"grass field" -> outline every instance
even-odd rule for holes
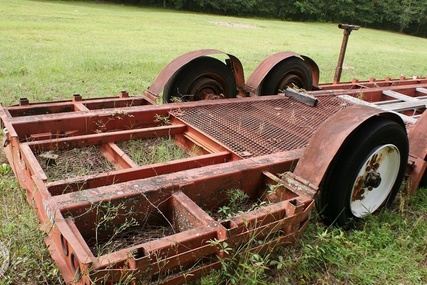
[[[26,97],[33,101],[69,99],[73,93],[80,93],[84,98],[114,95],[125,89],[132,95],[141,95],[162,68],[175,57],[195,49],[214,48],[233,54],[243,62],[246,78],[263,59],[274,52],[293,51],[309,56],[319,64],[322,82],[332,81],[343,33],[333,24],[294,23],[261,19],[245,19],[153,9],[79,2],[13,0],[0,2],[0,102],[5,105],[16,104],[19,98]],[[281,250],[273,255],[265,257],[252,256],[244,261],[251,267],[224,268],[226,273],[211,275],[203,280],[202,284],[217,284],[226,281],[237,283],[272,284],[427,284],[427,191],[419,191],[416,197],[402,196],[392,209],[368,218],[367,222],[348,232],[335,228],[326,228],[314,218],[301,242],[294,248]],[[4,277],[0,275],[0,284],[61,284],[61,278],[43,243],[43,235],[38,229],[37,220],[12,174],[5,167],[0,169],[0,241],[10,248],[10,266]],[[349,67],[343,72],[342,80],[409,76],[427,76],[427,39],[361,28],[351,34],[345,64]],[[1,154],[0,165],[7,161]]]

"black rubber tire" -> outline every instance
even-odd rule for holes
[[[305,61],[297,57],[291,57],[280,62],[267,74],[263,81],[261,85],[260,91],[260,95],[273,95],[277,94],[281,92],[281,90],[285,90],[288,86],[293,87],[293,85],[308,91],[312,90],[313,81],[311,69]]]
[[[346,140],[329,167],[326,175],[321,185],[319,196],[317,200],[317,208],[323,220],[327,224],[334,224],[347,228],[351,228],[355,222],[363,217],[355,217],[352,212],[350,207],[350,203],[353,187],[360,169],[373,150],[381,146],[388,144],[392,144],[399,150],[400,156],[400,164],[397,176],[390,192],[377,211],[392,203],[395,197],[398,192],[403,179],[408,159],[409,147],[406,131],[402,126],[395,122],[381,117],[376,117],[367,121],[348,138]]]
[[[230,68],[220,60],[210,57],[201,56],[191,61],[179,69],[167,83],[163,91],[163,103],[169,103],[175,101],[174,98],[176,98],[180,101],[196,101],[201,100],[200,96],[193,94],[195,96],[189,96],[192,91],[197,90],[197,86],[195,84],[202,87],[205,86],[211,87],[218,93],[222,93],[225,98],[236,98],[236,85],[234,77]]]

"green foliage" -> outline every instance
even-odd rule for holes
[[[0,167],[0,177],[5,176],[11,172],[11,170],[12,170],[10,165],[6,163],[3,163]]]
[[[201,284],[210,285],[223,283],[230,284],[365,284],[423,284],[427,277],[427,269],[424,265],[426,258],[427,247],[425,240],[427,233],[427,218],[425,214],[427,207],[427,189],[420,189],[415,197],[409,197],[402,194],[399,201],[394,208],[386,210],[379,214],[370,216],[351,231],[347,231],[334,227],[327,227],[318,222],[316,217],[312,217],[311,222],[295,248],[290,247],[280,248],[276,251],[261,255],[249,252],[243,246],[234,252],[226,242],[215,240],[209,244],[219,247],[222,252],[227,253],[227,258],[221,260],[221,270],[204,277]]]
[[[260,200],[262,199],[255,200],[251,200],[248,194],[243,191],[239,189],[230,189],[226,191],[227,203],[219,207],[217,211],[220,220],[226,219],[236,215],[246,213],[260,208],[268,205],[269,202]]]
[[[313,221],[308,227],[300,242],[300,246],[280,253],[287,258],[282,259],[282,265],[283,271],[279,272],[276,278],[289,280],[291,284],[421,284],[427,277],[427,269],[420,265],[425,262],[427,245],[425,243],[425,237],[427,233],[427,226],[425,213],[427,199],[426,190],[420,190],[415,198],[402,196],[400,203],[405,204],[377,215],[372,215],[351,231],[344,231],[338,228],[329,228]],[[413,202],[420,206],[417,210],[413,210]],[[401,213],[408,210],[406,214]]]
[[[226,193],[229,200],[229,202],[225,205],[219,208],[218,213],[222,215],[221,216],[223,219],[228,218],[234,215],[240,211],[242,206],[242,204],[246,203],[248,201],[249,197],[245,192],[239,189],[228,189]]]
[[[180,147],[175,144],[175,140],[167,137],[159,137],[159,138],[140,140],[132,140],[120,142],[119,141],[118,145],[131,159],[139,165],[144,165],[157,163],[166,162],[178,159],[186,158],[195,154],[191,152],[187,153]]]
[[[7,51],[0,53],[0,91],[6,95],[0,99],[4,105],[16,104],[23,96],[32,102],[39,101],[69,99],[76,92],[85,98],[115,95],[121,90],[126,90],[132,95],[141,95],[164,66],[179,55],[192,50],[210,48],[222,50],[238,56],[244,66],[245,75],[249,76],[255,67],[266,57],[276,52],[289,50],[310,56],[319,66],[321,73],[321,82],[328,82],[332,80],[342,34],[334,24],[309,24],[293,22],[235,18],[189,13],[175,13],[169,10],[76,2],[50,1],[30,1],[19,0],[2,4],[4,17],[0,18],[0,37],[6,40],[0,42],[0,50]],[[366,29],[352,33],[347,51],[346,64],[354,66],[356,70],[344,70],[342,81],[349,81],[353,78],[364,80],[374,77],[378,78],[420,75],[427,74],[427,66],[419,63],[425,62],[425,40]],[[275,1],[286,8],[277,7],[281,12],[294,13],[295,6],[282,1]],[[222,22],[251,25],[252,28],[222,26]]]
[[[220,272],[215,272],[202,279],[201,284],[207,285],[210,284],[216,284],[226,282],[226,284],[243,284],[242,282],[253,285],[260,284],[271,284],[271,281],[267,281],[268,277],[269,266],[278,264],[273,262],[269,254],[263,255],[252,252],[245,245],[239,248],[234,252],[227,242],[219,240],[214,240],[209,242],[211,246],[218,247],[220,252],[228,256],[224,258],[220,258],[221,268]]]
[[[25,196],[14,179],[8,167],[6,167],[8,174],[3,172],[0,176],[0,203],[2,206],[0,212],[0,241],[9,249],[9,265],[5,273],[0,276],[0,284],[4,285],[15,284],[43,284],[47,285],[52,284],[64,284],[57,268],[50,256],[49,251],[44,243],[45,234],[40,231],[37,217],[33,214],[33,210],[26,200]],[[14,205],[12,207],[5,205]]]
[[[300,0],[296,1],[264,0],[164,0],[162,6],[181,10],[185,10],[226,15],[249,16],[253,16],[284,19],[298,21],[337,22],[357,24],[365,26],[402,32],[427,37],[427,22],[426,18],[427,10],[427,0],[388,0],[382,1],[360,0]],[[159,1],[147,0],[110,0],[110,2],[143,5],[148,5],[161,6]]]

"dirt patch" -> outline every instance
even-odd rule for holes
[[[214,21],[216,22],[208,22],[215,25],[230,27],[238,28],[251,29],[258,29],[258,27],[256,25],[244,24],[228,22],[224,22],[220,21],[218,22]]]
[[[348,65],[344,63],[342,69],[343,67],[343,70],[353,71],[356,69],[352,66]]]
[[[94,244],[90,245],[90,247],[95,256],[98,256],[116,251],[158,239],[175,234],[175,232],[173,228],[169,226],[155,225],[150,225],[144,227],[140,229],[136,228],[129,229],[126,231],[108,240],[100,240],[98,244]]]
[[[46,159],[46,152],[36,155],[37,159],[45,173],[49,181],[54,181],[67,179],[82,176],[103,173],[114,169],[107,159],[100,153],[96,146],[89,147],[79,148],[68,150],[61,150],[48,152],[50,156],[55,157],[55,159]]]

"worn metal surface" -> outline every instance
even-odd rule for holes
[[[263,81],[267,75],[276,65],[286,61],[286,60],[294,57],[301,58],[308,65],[311,70],[313,83],[313,86],[316,87],[319,81],[319,69],[317,65],[313,60],[306,56],[302,56],[298,54],[291,52],[279,52],[268,57],[259,64],[249,77],[246,83],[246,88],[251,96],[265,95],[260,93],[261,86]]]
[[[409,177],[407,185],[407,189],[409,193],[414,194],[418,188],[425,174],[427,166],[426,159],[427,161],[427,138],[426,134],[427,126],[427,114],[425,111],[420,117],[417,122],[409,131],[408,137],[409,139],[409,146],[410,154],[408,172]]]
[[[157,76],[148,89],[144,93],[147,99],[154,104],[156,104],[156,102],[164,88],[167,83],[173,76],[178,70],[190,62],[190,61],[202,56],[215,55],[221,54],[226,55],[230,58],[233,67],[232,71],[235,79],[237,88],[236,93],[242,97],[246,97],[247,95],[245,91],[244,76],[244,72],[243,67],[239,59],[231,54],[227,54],[221,51],[213,49],[204,49],[190,52],[180,56],[169,63]]]
[[[374,78],[370,78],[369,80],[362,81],[354,79],[350,82],[341,82],[338,84],[329,83],[321,84],[320,88],[324,91],[331,91],[333,90],[342,94],[344,90],[348,90],[351,94],[355,94],[355,92],[362,92],[362,96],[365,91],[368,93],[377,95],[380,88],[392,88],[394,91],[397,87],[399,91],[400,90],[404,90],[405,94],[407,91],[409,96],[417,96],[414,87],[416,88],[423,84],[427,83],[427,77],[422,77],[414,76],[416,77],[409,78],[401,77],[397,79],[389,78],[378,80]],[[381,98],[381,95],[377,96],[367,97],[364,96],[363,99],[370,102],[374,102],[386,100]],[[402,88],[398,88],[399,85]],[[407,90],[405,92],[405,86]]]
[[[378,109],[362,105],[356,105],[339,112],[327,120],[320,126],[318,131],[314,134],[297,165],[294,172],[297,175],[306,179],[311,183],[319,186],[330,164],[347,137],[359,127],[364,122],[375,116],[383,116],[384,112]],[[387,117],[403,125],[402,121],[398,116],[387,113]]]
[[[219,258],[226,257],[218,246],[214,246],[208,241],[223,240],[235,251],[244,243],[253,251],[267,251],[276,246],[294,243],[305,229],[309,213],[313,206],[313,198],[329,162],[347,135],[366,119],[379,115],[401,122],[399,114],[420,121],[414,125],[409,123],[412,158],[420,163],[408,168],[408,174],[416,173],[417,180],[425,169],[424,107],[419,107],[414,100],[421,100],[427,87],[427,78],[359,82],[319,86],[320,90],[309,93],[318,99],[317,107],[312,107],[282,95],[160,105],[150,105],[150,97],[130,97],[124,91],[118,97],[86,100],[76,94],[72,100],[44,103],[33,103],[23,100],[20,105],[0,108],[1,126],[7,130],[3,142],[7,157],[20,183],[26,190],[28,200],[34,207],[44,230],[48,235],[47,242],[65,280],[71,284],[85,284],[100,283],[102,279],[113,284],[127,278],[167,284],[184,284],[220,267]],[[120,146],[120,142],[138,139],[145,140],[159,137],[170,137],[186,151],[196,150],[194,156],[161,163],[138,165]],[[95,153],[109,163],[112,167],[81,175],[70,173],[67,178],[52,179],[48,171],[58,165],[47,162],[49,158],[61,159],[65,152],[90,148],[92,152],[88,157],[93,159]],[[245,192],[253,202],[261,201],[267,203],[263,207],[222,219],[212,214],[221,206],[227,203],[226,189],[239,189]],[[375,107],[360,106],[337,97],[341,95],[364,99]],[[255,237],[266,241],[262,246],[248,242]],[[391,110],[398,106],[395,114],[382,110],[386,106]]]
[[[320,124],[333,114],[349,105],[335,96],[324,96],[316,108],[312,107],[282,95],[277,96],[266,96],[250,98],[244,101],[234,100],[227,100],[227,103],[219,105],[207,105],[188,108],[177,116],[184,124],[190,125],[220,142],[237,155],[243,158],[252,157],[305,147],[312,135]]]
[[[206,274],[209,270],[219,268],[219,256],[223,257],[219,248],[208,243],[217,239],[225,241],[235,250],[255,237],[267,241],[263,246],[249,245],[249,250],[266,251],[280,244],[290,244],[296,241],[304,229],[313,203],[311,195],[317,190],[294,181],[289,183],[293,188],[278,187],[277,193],[265,194],[269,189],[267,184],[278,184],[288,180],[275,175],[289,170],[301,154],[301,150],[283,152],[275,156],[259,157],[244,160],[233,154],[218,141],[199,131],[189,124],[182,124],[175,116],[198,105],[194,103],[182,104],[173,108],[169,106],[153,106],[123,107],[113,109],[58,112],[57,105],[49,109],[49,104],[33,104],[36,109],[45,108],[43,114],[27,116],[29,103],[20,109],[16,107],[5,108],[1,108],[2,122],[9,131],[4,142],[7,156],[21,184],[26,189],[28,201],[34,205],[42,225],[48,234],[47,242],[65,280],[73,284],[88,284],[107,281],[113,283],[120,282],[127,276],[137,279],[146,279],[166,284],[182,284]],[[116,144],[121,141],[159,136],[177,136],[182,144],[190,148],[196,145],[202,150],[197,156],[163,163],[138,166]],[[39,155],[46,158],[46,151],[58,152],[59,159],[64,151],[83,148],[93,145],[116,169],[105,172],[52,181],[45,172],[56,165],[41,163]],[[241,189],[255,201],[268,201],[268,206],[242,214],[235,214],[231,219],[217,220],[207,214],[227,202],[224,198],[226,189]],[[162,224],[162,235],[155,235],[154,239],[144,239],[145,233]],[[131,224],[121,236],[116,235],[122,225],[134,220],[139,225]],[[170,116],[171,125],[165,125],[157,118],[161,116]],[[65,105],[81,104],[80,100],[62,102]],[[209,102],[209,104],[221,107],[221,102]],[[109,244],[113,244],[112,248],[102,250]],[[89,100],[83,104],[95,104]]]

